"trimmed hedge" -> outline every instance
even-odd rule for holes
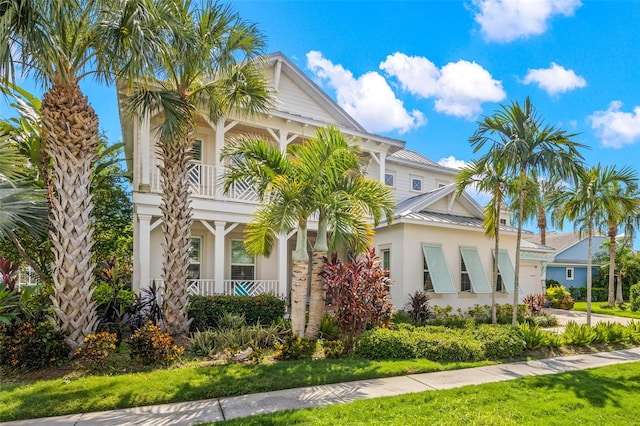
[[[525,343],[522,333],[516,328],[505,326],[482,325],[463,329],[450,329],[439,326],[411,327],[405,326],[395,330],[378,328],[365,332],[360,338],[356,347],[356,353],[363,358],[372,359],[401,359],[424,358],[435,361],[454,362],[477,361],[485,359],[506,359],[513,358],[521,354],[525,347]]]
[[[227,313],[244,316],[246,325],[253,325],[259,323],[263,325],[269,325],[282,319],[285,311],[285,301],[271,294],[264,294],[256,296],[241,296],[225,295],[203,296],[189,296],[188,315],[192,319],[191,330],[204,330],[214,328],[218,328],[218,324],[223,315]]]

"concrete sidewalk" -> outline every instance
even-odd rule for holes
[[[640,347],[627,350],[571,356],[450,371],[419,374],[292,389],[233,397],[135,408],[10,422],[2,425],[52,425],[56,426],[121,425],[188,425],[244,417],[283,410],[307,408],[371,398],[434,390],[446,389],[479,384],[511,380],[527,376],[544,375],[606,366],[625,362],[640,361]]]

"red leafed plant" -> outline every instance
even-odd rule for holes
[[[334,254],[326,264],[321,274],[327,285],[327,293],[332,301],[341,336],[344,341],[347,350],[351,350],[356,338],[364,331],[369,328],[388,324],[391,314],[392,305],[388,294],[388,287],[390,281],[381,265],[380,259],[375,255],[375,251],[373,249],[357,257],[350,256],[350,262],[345,264]]]
[[[548,300],[546,296],[539,294],[528,294],[523,300],[524,304],[526,305],[528,310],[531,315],[539,315],[543,313],[543,309],[547,306]]]
[[[17,284],[19,265],[16,261],[15,263],[9,260],[4,258],[0,258],[0,281],[6,285],[9,290],[13,290]]]

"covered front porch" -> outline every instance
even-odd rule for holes
[[[268,293],[288,299],[290,287],[289,282],[291,262],[290,257],[295,242],[291,235],[278,235],[276,244],[270,257],[249,255],[244,249],[243,242],[245,223],[234,221],[209,220],[195,217],[191,232],[191,247],[187,286],[188,294],[205,296],[214,294],[243,295],[253,296]],[[134,290],[139,291],[155,282],[156,286],[162,286],[163,237],[162,230],[162,218],[158,215],[136,213],[134,231],[136,235],[134,247],[134,275],[133,284]]]

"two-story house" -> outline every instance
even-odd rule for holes
[[[482,209],[468,194],[456,195],[454,181],[457,170],[441,166],[417,153],[404,149],[404,141],[369,133],[281,53],[269,55],[265,71],[276,97],[276,105],[270,113],[253,120],[230,116],[213,124],[203,116],[198,122],[190,178],[193,219],[189,291],[195,294],[254,294],[270,292],[287,298],[290,288],[291,253],[295,242],[295,235],[281,235],[271,258],[250,256],[243,249],[243,232],[257,206],[257,196],[248,185],[238,185],[223,195],[221,183],[225,167],[219,157],[225,143],[247,134],[258,135],[285,150],[288,144],[303,143],[320,127],[334,125],[359,144],[365,157],[366,174],[394,188],[398,204],[393,224],[382,223],[376,231],[375,246],[394,282],[392,289],[393,304],[401,308],[411,293],[423,289],[433,293],[435,303],[462,307],[489,303],[494,241],[485,235],[482,228]],[[161,230],[159,157],[156,152],[156,128],[161,117],[129,117],[122,113],[121,118],[129,168],[133,173],[134,231],[134,288],[139,289],[161,278]],[[516,231],[506,221],[502,228],[501,249],[498,255],[502,281],[501,304],[510,301],[508,294],[513,292]],[[543,247],[533,244],[522,253],[521,294],[540,293],[546,252]],[[312,233],[316,224],[310,222]]]

